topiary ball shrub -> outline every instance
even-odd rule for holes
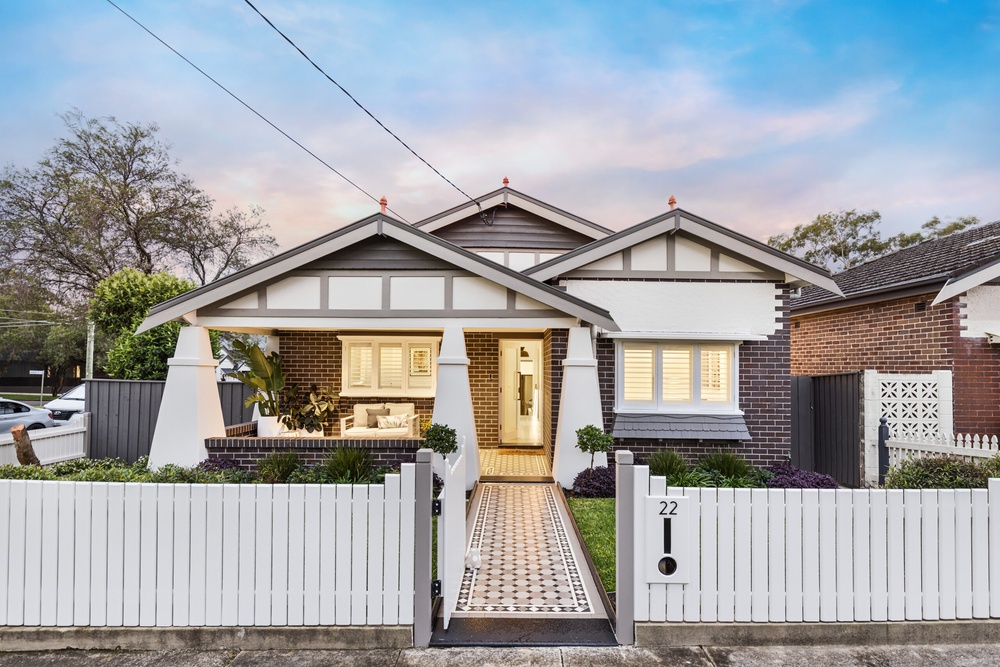
[[[768,488],[828,489],[839,489],[839,485],[834,478],[826,474],[801,469],[788,462],[783,462],[772,465],[767,470],[774,475],[764,481]]]
[[[589,498],[614,498],[616,494],[616,475],[614,467],[598,467],[591,469],[585,469],[578,474],[574,481],[572,491],[575,496]]]
[[[907,460],[891,468],[885,478],[885,487],[893,489],[941,489],[986,488],[989,480],[989,473],[986,468],[969,461],[943,456]]]

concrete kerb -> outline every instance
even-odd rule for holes
[[[843,645],[847,646],[908,645],[1000,644],[1000,620],[984,619],[965,621],[921,621],[842,623],[656,623],[639,622],[635,624],[635,644],[641,647],[727,646],[798,646]]]
[[[8,627],[0,628],[0,651],[41,651],[71,649],[94,650],[215,650],[226,649],[246,651],[281,650],[403,649],[413,647],[413,626],[332,626],[295,628],[280,627],[116,628],[81,627],[59,628],[24,628]]]

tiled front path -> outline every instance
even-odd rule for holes
[[[547,457],[543,453],[530,450],[507,449],[501,448],[480,448],[481,474],[489,476],[547,476],[551,474]]]
[[[581,551],[553,484],[535,483],[485,483],[479,485],[470,514],[471,547],[480,549],[482,564],[479,570],[465,570],[455,617],[494,616],[537,618],[551,617],[602,618],[606,616]]]

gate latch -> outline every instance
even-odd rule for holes
[[[431,581],[431,589],[432,597],[440,597],[442,594],[442,583],[440,579]]]
[[[442,501],[439,499],[434,499],[432,502],[432,516],[442,516]]]

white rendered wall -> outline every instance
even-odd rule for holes
[[[694,283],[578,280],[563,281],[570,295],[578,297],[608,310],[623,331],[678,333],[701,333],[771,335],[778,329],[778,290],[772,283]]]
[[[208,330],[202,327],[181,327],[174,356],[168,362],[168,372],[149,455],[149,464],[152,469],[171,464],[190,467],[209,457],[204,440],[210,437],[225,437],[225,428],[214,368],[219,363],[213,357]]]
[[[470,490],[479,477],[479,465],[478,446],[468,370],[470,362],[467,356],[463,329],[459,327],[444,327],[438,360],[437,383],[432,418],[433,423],[445,425],[455,429],[459,445],[464,441],[465,449],[466,483]]]
[[[267,308],[272,309],[320,309],[320,296],[321,278],[317,276],[294,276],[285,279],[266,288],[267,298]]]
[[[966,304],[964,312],[967,317],[963,323],[967,329],[961,332],[961,337],[970,338],[981,338],[986,337],[987,333],[1000,334],[1000,286],[992,285],[985,285],[972,288],[960,300]]]
[[[574,327],[569,329],[567,355],[563,362],[564,369],[560,399],[560,410],[557,428],[552,476],[565,488],[572,488],[576,476],[590,465],[590,455],[582,452],[577,445],[576,430],[592,424],[603,430],[603,416],[596,362],[589,327]],[[607,454],[600,453],[594,456],[594,467],[607,466]]]
[[[507,289],[503,286],[486,279],[478,277],[454,277],[453,282],[453,308],[457,310],[487,310],[492,309],[505,310],[507,306]]]
[[[328,304],[329,308],[337,310],[380,310],[382,306],[382,278],[378,276],[371,277],[355,276],[329,277],[329,293]]]
[[[390,277],[390,308],[394,310],[443,310],[445,302],[445,277],[430,276],[426,277],[395,277]]]

